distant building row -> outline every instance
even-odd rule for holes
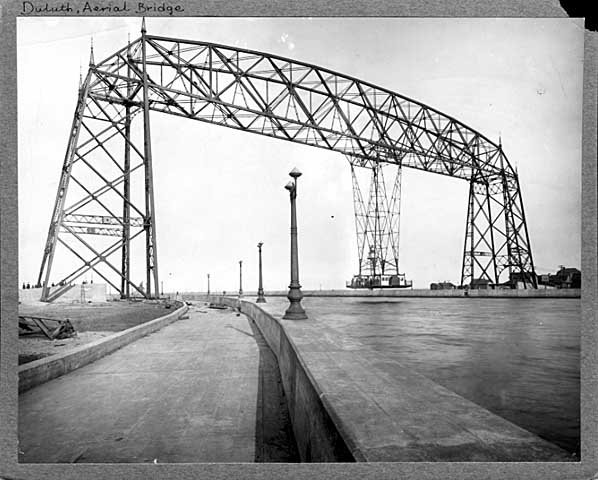
[[[581,288],[581,271],[575,268],[567,268],[562,266],[555,274],[548,274],[536,275],[539,288],[555,288],[560,289],[577,288]],[[457,286],[452,283],[447,281],[430,284],[430,290],[447,290],[467,288],[470,289],[488,289],[517,288],[520,281],[519,274],[512,273],[509,281],[502,284],[495,284],[484,278],[474,279],[469,286]]]
[[[549,287],[558,288],[581,288],[581,271],[575,268],[570,268],[562,267],[554,274],[538,275],[538,284]]]

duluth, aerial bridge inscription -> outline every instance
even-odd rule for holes
[[[88,73],[81,84],[38,280],[44,302],[58,297],[79,277],[92,269],[124,298],[136,293],[149,298],[159,295],[159,284],[149,111],[157,111],[338,152],[346,156],[352,167],[366,167],[373,171],[371,202],[378,205],[381,167],[386,164],[413,168],[469,181],[469,197],[461,275],[462,286],[480,278],[497,285],[505,273],[529,289],[537,286],[518,176],[500,146],[457,120],[419,102],[361,80],[314,65],[265,53],[204,42],[148,35],[143,24],[141,36],[96,65],[92,51]],[[360,192],[355,198],[360,268],[365,265],[364,255],[371,251],[381,267],[398,273],[398,252],[392,232],[398,228],[391,215],[401,193],[393,189],[393,198],[372,215],[364,211]],[[139,237],[145,238],[145,287],[131,281],[131,243]],[[52,272],[58,245],[65,255],[69,251],[82,265],[71,271]]]

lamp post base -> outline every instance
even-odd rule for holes
[[[294,286],[290,286],[290,288],[287,297],[291,303],[282,318],[288,320],[304,320],[308,318],[300,302],[303,297],[303,295],[300,289],[300,286]]]
[[[263,294],[263,293],[258,292],[258,298],[256,299],[256,303],[267,303],[265,298]]]
[[[292,304],[287,310],[282,318],[286,320],[305,320],[308,318],[303,309],[300,305],[296,304]],[[298,308],[295,307],[298,306]]]

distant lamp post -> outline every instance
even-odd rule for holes
[[[307,319],[305,312],[300,303],[303,296],[299,282],[298,263],[297,232],[296,209],[297,183],[297,178],[302,175],[295,167],[289,174],[293,179],[285,187],[290,193],[291,215],[291,282],[289,286],[289,291],[287,297],[291,302],[282,319],[297,320]]]
[[[262,277],[262,250],[263,242],[259,242],[257,246],[258,247],[259,255],[259,276],[258,295],[258,299],[257,297],[256,303],[266,303],[266,300],[264,296]]]
[[[208,272],[207,277],[207,295],[210,295],[210,275]]]
[[[240,260],[239,263],[239,285],[239,298],[242,297],[243,293],[242,286],[242,260]]]
[[[169,283],[170,281],[172,286],[172,281],[171,283],[172,277],[172,273],[170,272],[169,271],[168,275]],[[162,285],[162,291],[163,289],[163,283]],[[168,298],[170,298],[170,293],[169,296]],[[171,288],[173,287],[168,287]]]

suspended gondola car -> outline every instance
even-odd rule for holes
[[[412,288],[412,281],[405,278],[405,274],[398,273],[400,274],[382,275],[355,275],[351,280],[346,282],[346,287],[349,288],[359,289],[366,288],[372,289],[377,288]]]

